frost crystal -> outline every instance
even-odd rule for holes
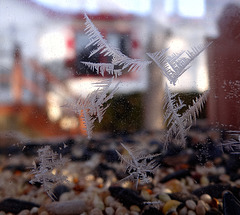
[[[32,169],[31,173],[34,174],[34,178],[29,183],[33,184],[37,182],[42,184],[44,190],[49,196],[53,201],[55,197],[53,193],[53,189],[56,185],[61,184],[67,182],[67,180],[66,176],[64,176],[57,172],[60,168],[64,166],[67,161],[66,159],[62,158],[61,153],[59,157],[58,154],[53,152],[50,147],[51,146],[46,146],[44,147],[39,149],[38,151],[39,167],[35,164],[33,169]]]
[[[112,64],[122,66],[121,70],[128,68],[128,72],[131,71],[142,71],[152,62],[150,61],[145,61],[138,59],[134,59],[130,58],[122,53],[118,48],[112,46],[112,45],[108,44],[94,24],[91,21],[85,13],[85,17],[86,21],[85,24],[86,26],[85,31],[86,33],[89,37],[90,41],[87,45],[86,47],[88,47],[92,45],[96,45],[97,47],[96,49],[92,51],[89,57],[90,57],[97,53],[104,54],[104,56],[108,56],[112,57]],[[96,69],[99,66],[93,64],[91,66]],[[103,64],[99,64],[100,67],[101,66],[105,64]]]
[[[206,45],[200,45],[191,49],[191,51],[187,50],[188,51],[182,51],[178,53],[174,53],[170,56],[165,55],[169,49],[169,48],[161,50],[162,51],[151,53],[147,53],[147,54],[158,66],[161,70],[164,76],[169,80],[171,84],[175,85],[177,80],[186,70],[190,68],[190,63],[203,51],[212,43],[210,43]]]
[[[170,91],[168,86],[166,84],[165,99],[165,103],[164,108],[166,109],[164,117],[166,123],[168,128],[166,140],[166,143],[173,140],[179,144],[179,145],[184,146],[185,144],[185,137],[187,132],[190,128],[193,121],[195,121],[203,107],[205,102],[206,102],[209,91],[205,91],[200,97],[192,101],[193,105],[188,107],[188,108],[185,112],[181,114],[182,108],[186,106],[180,98],[176,99],[177,94],[172,94]],[[166,149],[167,145],[165,145]]]
[[[108,94],[109,89],[112,82],[113,78],[109,79],[107,79],[99,83],[95,83],[95,84],[98,88],[94,91],[91,93],[85,98],[80,97],[79,99],[75,100],[73,100],[67,103],[66,106],[78,114],[80,115],[83,120],[86,127],[88,138],[92,138],[92,128],[93,130],[95,120],[98,119],[98,122],[102,122],[101,121],[105,112],[109,105],[106,105],[106,102],[111,99],[118,89],[118,85],[121,83],[116,84],[113,90]]]
[[[128,155],[124,155],[120,154],[116,149],[116,151],[125,167],[126,170],[125,170],[128,175],[128,176],[122,179],[121,182],[129,180],[135,181],[136,183],[136,189],[138,186],[139,181],[140,183],[141,184],[145,184],[150,182],[150,176],[154,174],[155,170],[159,165],[159,164],[155,159],[156,157],[160,155],[161,154],[146,155],[142,155],[142,154],[138,152],[134,152],[127,147],[123,144],[121,144],[123,148],[127,151]]]

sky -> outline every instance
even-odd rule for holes
[[[117,11],[135,14],[138,15],[146,15],[151,14],[152,4],[157,3],[163,3],[165,10],[169,15],[177,11],[179,15],[187,17],[200,17],[204,15],[205,9],[205,0],[32,0],[38,3],[50,8],[54,10],[67,12],[72,13],[78,13],[81,11],[86,11],[89,13],[98,13],[101,11]]]
[[[32,0],[38,3],[46,6],[55,10],[62,11],[67,11],[73,13],[78,12],[82,10],[87,10],[88,12],[95,13],[99,12],[99,8],[103,9],[103,5],[106,9],[106,5],[117,8],[120,10],[136,14],[144,15],[148,14],[151,10],[151,1],[149,0],[104,0],[104,5],[102,0]]]

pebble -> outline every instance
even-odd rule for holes
[[[179,205],[182,203],[176,200],[169,200],[169,201],[165,203],[162,210],[164,214],[168,214],[166,213],[173,209],[176,209],[178,205]]]
[[[184,207],[179,210],[178,214],[181,215],[186,215],[188,210],[187,211],[187,207],[184,206]]]
[[[183,190],[183,186],[181,182],[180,181],[176,179],[173,179],[169,181],[164,184],[166,188],[171,190],[173,193],[177,192],[181,192]]]
[[[170,197],[168,194],[164,193],[160,193],[159,195],[158,193],[158,199],[163,202],[166,202],[172,199]]]
[[[104,200],[105,205],[108,206],[115,201],[113,197],[109,195],[110,196],[107,196]]]
[[[30,211],[30,214],[35,215],[39,214],[38,213],[38,208],[37,207],[33,207]]]
[[[195,210],[196,207],[196,203],[192,200],[187,200],[185,203],[188,209],[189,208],[191,210]]]
[[[53,202],[45,206],[46,210],[51,213],[61,215],[77,215],[87,210],[85,201],[79,200],[69,200],[71,201],[59,202]]]
[[[200,196],[200,199],[204,201],[206,203],[210,204],[212,200],[211,196],[207,194],[204,194]]]
[[[200,183],[202,186],[206,186],[209,185],[209,180],[206,176],[202,176],[200,179]]]
[[[106,215],[114,215],[115,211],[112,207],[106,207],[105,210]]]
[[[130,211],[141,212],[141,210],[137,205],[133,205],[130,207]]]
[[[126,215],[130,214],[128,210],[124,207],[118,207],[116,210],[115,215]]]
[[[223,182],[229,182],[230,180],[230,176],[226,174],[223,174],[219,176],[219,179]]]
[[[199,215],[205,215],[206,211],[206,210],[203,204],[197,204],[196,209],[196,214]]]
[[[160,182],[163,183],[167,182],[173,179],[179,179],[184,178],[189,175],[190,175],[190,171],[186,169],[181,169],[183,170],[179,170],[174,172],[170,174],[169,174],[163,178],[162,178]]]
[[[103,215],[102,210],[99,209],[99,208],[95,208],[91,210],[89,214],[90,215]]]
[[[50,214],[46,211],[43,211],[38,214],[40,215],[48,215]]]
[[[20,215],[29,215],[30,211],[26,209],[24,210],[23,210],[19,213],[17,214]]]
[[[139,213],[135,211],[131,211],[130,214],[131,215],[139,215]]]
[[[192,210],[188,210],[187,215],[196,215],[196,213]]]
[[[99,208],[100,210],[104,210],[105,206],[103,202],[97,194],[95,194],[93,201],[93,205],[95,208]]]
[[[199,196],[199,197],[205,193],[210,195],[212,197],[219,198],[223,197],[222,196],[223,191],[227,190],[231,190],[231,186],[228,184],[210,184],[210,185],[203,187],[200,188],[196,190],[192,191],[193,194]]]
[[[151,196],[147,190],[145,189],[144,188],[141,192],[141,195],[145,200],[150,201],[151,200]]]
[[[139,195],[138,192],[135,191],[131,189],[119,187],[109,187],[109,190],[112,196],[118,199],[124,206],[128,208],[132,205],[136,205],[140,207],[142,210],[143,206],[143,202],[147,201]]]
[[[58,201],[60,200],[60,197],[63,193],[70,192],[70,188],[65,185],[60,185],[56,187],[55,187],[53,191],[54,197],[55,200]]]
[[[240,179],[239,179],[235,181],[235,186],[238,188],[240,188]]]
[[[26,209],[30,210],[34,207],[38,207],[40,206],[32,202],[24,201],[16,199],[10,198],[9,198],[0,202],[0,211],[9,212],[17,214],[21,212],[21,211]]]

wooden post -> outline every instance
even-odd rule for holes
[[[14,59],[12,71],[11,78],[11,88],[14,101],[15,104],[20,104],[22,100],[23,86],[23,77],[22,60],[20,48],[16,45],[15,47],[14,54]]]
[[[210,95],[208,101],[208,118],[209,124],[214,125],[218,125],[222,126],[227,129],[236,130],[240,130],[240,94],[239,96],[240,88],[240,19],[240,7],[234,4],[230,4],[225,7],[221,16],[218,21],[219,30],[220,34],[218,38],[214,39],[208,38],[208,41],[213,41],[212,45],[208,49],[208,65],[209,69],[210,91]]]

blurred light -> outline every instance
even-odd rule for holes
[[[48,104],[47,109],[48,116],[51,121],[55,121],[59,120],[62,114],[60,107],[60,103],[59,99],[56,94],[52,93],[54,92],[49,92],[47,96],[47,100]]]
[[[205,14],[205,0],[165,0],[165,11],[169,14],[183,16],[181,17],[198,18],[203,17]]]
[[[75,117],[63,117],[60,122],[60,125],[62,129],[67,130],[71,129],[75,129],[79,126],[78,119]]]
[[[33,0],[36,2],[41,5],[49,8],[50,9],[57,11],[73,13],[77,13],[85,11],[85,12],[96,13],[101,13],[102,11],[110,13],[114,13],[117,11],[121,12],[138,14],[143,15],[149,14],[151,11],[151,1],[149,0],[120,0],[122,1],[116,0],[70,0],[72,1],[66,0]]]
[[[205,0],[178,0],[179,2],[179,15],[181,15],[185,17],[203,17],[205,13]]]
[[[40,55],[43,61],[47,61],[60,60],[64,59],[64,58],[66,55],[66,44],[65,40],[64,35],[62,32],[58,31],[52,31],[54,32],[50,32],[43,35],[40,40]]]

